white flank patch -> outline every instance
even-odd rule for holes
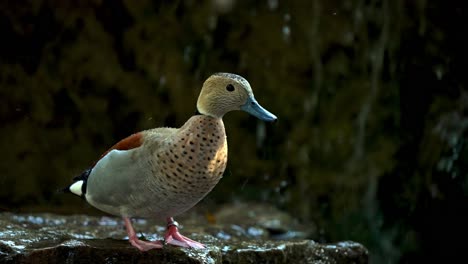
[[[72,184],[69,188],[70,191],[74,194],[80,196],[82,195],[82,190],[83,180],[79,180],[81,181],[78,181]]]

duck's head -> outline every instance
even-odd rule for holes
[[[204,83],[197,102],[197,110],[202,114],[214,117],[221,118],[229,111],[238,110],[242,110],[264,121],[274,121],[278,118],[258,104],[255,98],[249,83],[246,79],[238,75],[229,73],[217,73],[210,76]]]

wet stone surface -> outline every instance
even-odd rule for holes
[[[31,215],[6,213],[0,213],[0,263],[368,263],[368,253],[366,248],[356,242],[342,242],[331,244],[319,244],[307,239],[316,229],[299,225],[289,216],[271,207],[263,205],[237,205],[224,207],[209,217],[193,212],[177,219],[181,224],[181,233],[205,244],[206,249],[189,249],[166,246],[161,250],[154,250],[142,253],[128,243],[122,219],[111,217],[99,217],[79,215],[67,216],[43,213]],[[164,222],[138,219],[134,221],[135,228],[146,240],[161,240],[165,229]]]

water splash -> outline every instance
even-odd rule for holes
[[[224,240],[229,240],[233,237],[232,236],[228,234],[223,231],[221,231],[217,233],[216,236],[218,238]]]

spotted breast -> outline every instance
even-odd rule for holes
[[[167,147],[154,153],[155,157],[150,160],[153,177],[147,182],[154,190],[158,190],[158,198],[166,200],[167,206],[159,208],[158,213],[166,217],[180,214],[193,206],[212,190],[221,178],[225,169],[227,161],[227,146],[226,137],[223,120],[201,115],[196,115],[188,120],[173,137],[166,141]]]

